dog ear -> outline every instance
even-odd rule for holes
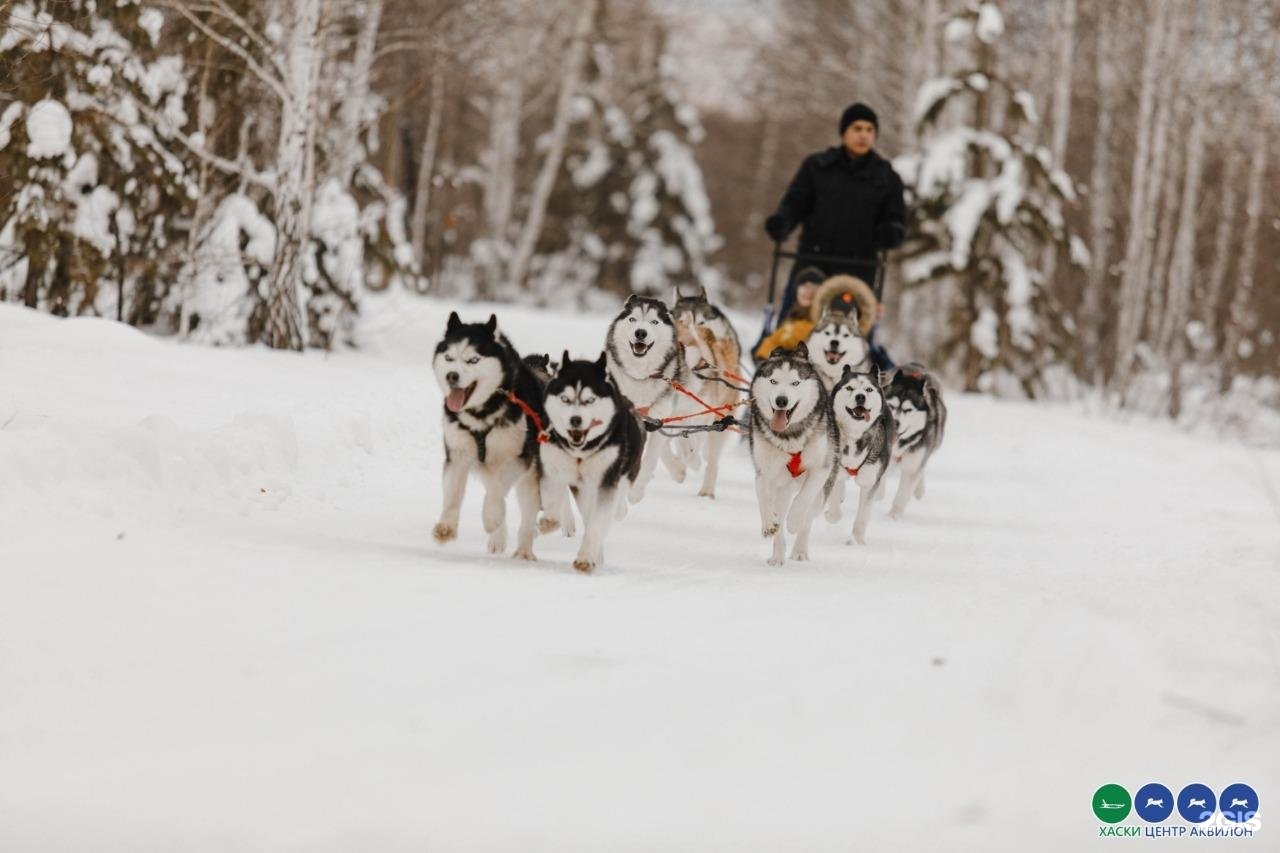
[[[794,353],[799,357],[807,360],[809,357],[809,350],[805,341],[801,341],[797,346]]]
[[[887,388],[892,384],[897,371],[896,367],[886,371],[879,372],[879,381],[882,388]]]
[[[624,309],[632,307],[637,301],[641,298],[639,294],[631,293],[624,304]]]
[[[563,354],[560,364],[561,367],[565,366],[570,360],[570,352],[566,349]]]
[[[449,316],[447,323],[447,332],[455,332],[462,324],[461,319],[456,311],[452,311]]]
[[[854,372],[852,364],[845,363],[842,370],[841,381],[847,379]]]
[[[607,355],[606,351],[602,350],[595,364],[601,371],[605,371],[607,366]]]
[[[497,327],[497,323],[496,314],[491,314],[486,324],[485,323],[487,331],[491,334],[495,332]]]

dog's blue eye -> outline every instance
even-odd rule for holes
[[[637,318],[633,317],[632,317],[630,319],[629,317],[629,322],[633,323],[637,323]]]
[[[585,398],[580,402],[585,406],[589,406],[595,402],[595,398]]]
[[[800,384],[799,380],[795,380],[790,384],[794,387],[798,387]]]
[[[776,379],[771,379],[769,380],[771,385],[777,385],[778,383]]]
[[[658,321],[656,319],[650,321],[651,325],[658,325]]]
[[[450,355],[445,355],[443,359],[447,362],[451,362],[455,361],[454,357]]]
[[[479,357],[471,357],[466,360],[467,365],[473,365],[479,363]]]
[[[571,404],[572,402],[571,398],[567,394],[560,397],[561,402],[567,404]]]

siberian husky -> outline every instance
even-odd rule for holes
[[[573,568],[588,573],[603,562],[603,542],[612,519],[625,515],[626,500],[620,500],[619,489],[633,484],[639,474],[646,436],[627,401],[622,398],[607,374],[605,353],[595,362],[571,360],[567,351],[557,370],[546,386],[543,404],[548,416],[548,441],[539,447],[539,468],[541,476],[543,515],[538,527],[544,532],[553,531],[567,518],[566,493],[572,491],[583,519],[584,535]]]
[[[865,545],[865,536],[870,514],[872,499],[881,496],[885,474],[890,464],[896,433],[894,417],[884,399],[878,371],[858,372],[846,366],[842,377],[832,392],[832,409],[839,436],[839,465],[859,488],[858,506],[852,529],[851,542]],[[845,477],[837,474],[837,481],[827,501],[827,519],[832,522],[838,521],[845,492]]]
[[[675,414],[684,400],[693,403],[674,389],[672,382],[688,386],[690,374],[671,313],[661,300],[633,295],[627,300],[622,311],[610,324],[605,341],[609,376],[620,393],[642,417],[662,418]],[[629,498],[634,503],[642,498],[659,458],[663,460],[674,479],[682,483],[686,475],[688,452],[687,443],[679,442],[679,458],[669,447],[670,439],[655,431],[651,436],[639,476],[631,485]]]
[[[892,518],[900,518],[913,494],[918,499],[923,498],[925,490],[925,468],[930,458],[942,443],[946,419],[946,410],[938,380],[917,362],[898,367],[890,373],[885,384],[885,397],[894,415],[898,432],[894,452],[894,464],[901,472],[901,479],[890,512]]]
[[[812,523],[834,483],[837,467],[837,433],[827,394],[809,358],[806,345],[802,342],[794,352],[778,349],[759,365],[751,386],[749,439],[756,476],[756,487],[764,537],[774,539],[769,565],[782,565],[787,548],[783,526],[797,537],[790,557],[796,560],[808,560],[808,542]]]
[[[486,488],[482,518],[490,553],[499,554],[506,548],[506,496],[514,484],[521,515],[514,557],[533,560],[533,541],[540,496],[537,478],[537,426],[516,401],[520,401],[537,413],[542,401],[542,388],[534,373],[497,329],[497,319],[492,314],[486,323],[463,323],[455,311],[449,315],[444,339],[437,345],[433,360],[434,376],[445,395],[443,417],[445,460],[443,474],[443,507],[432,535],[441,545],[455,538],[468,473],[476,467]]]
[[[741,347],[737,333],[725,314],[707,300],[705,290],[700,287],[691,295],[678,293],[672,312],[679,343],[684,347],[686,360],[692,369],[691,387],[698,397],[714,406],[729,406],[744,394],[733,386],[740,367]],[[703,456],[706,467],[698,495],[714,499],[720,458],[728,435],[723,431],[715,430],[688,437],[694,449]],[[711,414],[681,422],[692,425],[704,425],[733,412],[727,409],[718,415]]]
[[[872,365],[870,346],[859,330],[859,320],[855,313],[844,311],[827,311],[806,340],[810,357],[829,393],[842,378],[846,366],[859,373],[866,372]]]

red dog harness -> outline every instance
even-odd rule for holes
[[[786,467],[793,479],[797,478],[803,474],[805,470],[802,464],[802,452],[797,452],[791,455]]]

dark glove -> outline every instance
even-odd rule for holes
[[[873,236],[877,249],[883,250],[895,248],[902,244],[904,237],[904,229],[898,222],[882,222],[874,228]]]
[[[791,229],[780,214],[774,214],[765,219],[765,230],[769,237],[775,242],[781,242],[785,240]]]

